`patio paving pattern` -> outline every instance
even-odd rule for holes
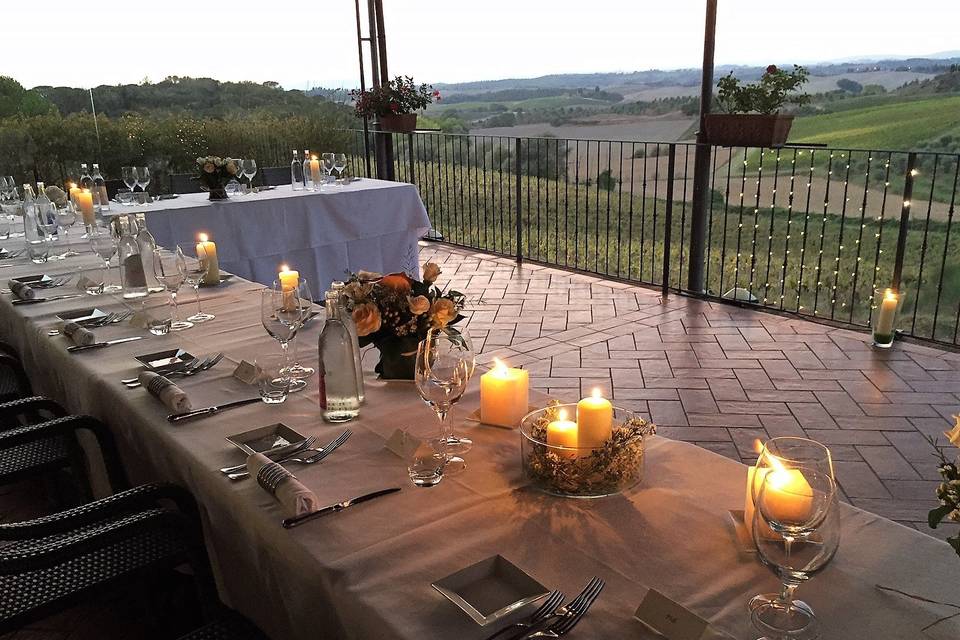
[[[926,524],[927,511],[936,505],[936,457],[923,435],[942,436],[960,409],[960,354],[899,340],[889,351],[871,348],[867,334],[788,317],[675,295],[663,299],[659,291],[546,267],[435,243],[422,243],[421,262],[436,261],[444,271],[438,281],[468,295],[467,327],[482,365],[499,356],[530,371],[531,386],[564,401],[574,401],[598,387],[618,405],[633,409],[658,425],[658,434],[693,443],[747,464],[755,463],[754,440],[780,436],[806,436],[830,446],[844,500],[940,538],[956,531],[950,524],[932,532]]]

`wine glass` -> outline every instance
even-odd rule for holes
[[[322,167],[325,177],[324,183],[330,182],[335,165],[335,153],[323,153],[321,156]]]
[[[772,596],[756,596],[750,603],[751,619],[755,627],[771,640],[785,638],[811,640],[820,636],[819,623],[810,606],[793,598],[799,585],[824,568],[836,554],[840,538],[840,522],[837,486],[833,478],[819,469],[808,467],[775,469],[764,476],[757,493],[752,536],[761,559],[782,581],[781,593]]]
[[[347,158],[346,154],[342,153],[338,153],[334,155],[334,168],[337,173],[338,179],[341,179],[344,171],[347,165]]]
[[[196,245],[191,242],[189,243],[181,243],[177,245],[178,251],[184,256],[185,274],[185,282],[194,288],[197,307],[197,312],[187,317],[186,320],[195,323],[200,323],[215,319],[215,315],[203,312],[199,295],[199,287],[207,271],[207,262],[206,258],[201,259],[196,256]]]
[[[69,229],[77,222],[77,214],[72,202],[68,202],[67,206],[58,208],[56,214],[57,224],[63,235],[64,242],[69,244]]]
[[[135,168],[137,177],[137,183],[145,194],[147,193],[147,188],[151,181],[151,175],[149,167],[139,167]],[[147,200],[145,196],[144,204],[147,204]]]
[[[19,201],[19,195],[17,186],[15,180],[13,176],[7,176],[6,180],[8,187],[7,197],[11,201]]]
[[[6,177],[0,175],[0,200],[7,201],[9,197],[10,186],[8,182]]]
[[[252,188],[252,181],[257,172],[257,165],[256,160],[251,158],[252,159],[243,159],[240,164],[243,175],[247,178],[249,186]]]
[[[284,364],[284,370],[289,370],[291,365],[289,350],[289,343],[296,335],[302,323],[303,310],[300,298],[299,288],[285,288],[275,281],[272,287],[261,291],[261,322],[268,334],[279,342],[283,350]],[[302,381],[301,389],[306,383]],[[291,391],[295,389],[291,383]]]
[[[138,173],[136,168],[132,166],[123,166],[121,172],[123,181],[130,191],[132,193],[138,183],[139,178]]]
[[[187,269],[185,256],[178,246],[175,251],[171,252],[157,248],[153,253],[153,265],[154,275],[158,282],[163,285],[170,294],[171,314],[170,330],[175,331],[185,330],[194,326],[192,322],[179,320],[176,296],[179,289],[185,281]]]
[[[107,293],[115,293],[121,291],[122,287],[116,284],[107,285],[106,282],[110,267],[110,261],[117,252],[118,248],[117,242],[110,230],[101,227],[96,229],[96,232],[89,235],[88,240],[94,253],[98,255],[104,262],[103,275],[103,281],[100,286],[96,289],[96,294]],[[89,294],[94,292],[88,289]]]
[[[426,337],[418,346],[415,368],[415,382],[421,398],[435,410],[440,423],[440,437],[431,441],[437,451],[447,456],[444,474],[457,474],[465,468],[465,462],[458,454],[466,450],[461,445],[472,442],[455,437],[446,417],[451,408],[461,397],[466,389],[475,361],[474,353],[465,337],[453,331],[429,329]]]
[[[293,391],[298,391],[306,386],[304,380],[316,374],[316,369],[300,364],[298,356],[298,334],[291,339],[292,345],[291,363],[287,372],[293,380]],[[309,321],[312,310],[312,297],[307,278],[299,277],[297,287],[297,294],[301,304],[302,315],[299,328],[301,328]]]

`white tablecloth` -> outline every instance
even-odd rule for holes
[[[160,246],[171,247],[180,242],[195,242],[198,233],[205,232],[216,242],[221,269],[267,285],[274,280],[281,264],[288,264],[309,281],[314,297],[320,298],[332,280],[343,280],[347,271],[367,270],[385,272],[403,271],[414,277],[419,275],[417,242],[431,225],[415,185],[363,179],[342,187],[328,187],[322,192],[294,192],[289,185],[256,194],[237,197],[223,202],[210,202],[206,193],[182,195],[175,199],[159,201],[145,208],[148,226]]]

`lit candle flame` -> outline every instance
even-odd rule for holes
[[[897,298],[897,294],[890,288],[886,288],[884,296],[886,300],[894,300],[894,302]]]
[[[208,235],[205,233],[202,233],[198,234],[198,241],[201,242],[207,242],[208,240]]]
[[[77,184],[72,182],[71,182],[69,186],[71,190],[77,187]]]
[[[494,366],[493,371],[496,376],[502,377],[506,375],[508,371],[508,368],[506,364],[498,358],[493,359]]]
[[[91,194],[90,189],[85,188],[81,191],[85,194]]]
[[[602,398],[602,392],[600,388],[594,388],[591,393],[591,397],[595,399],[599,399]]]
[[[566,421],[567,419],[567,411],[564,409],[560,409],[559,412],[559,420],[562,421]]]
[[[288,266],[289,265],[284,264],[282,266],[281,264],[280,272],[283,273],[288,273],[290,270]]]

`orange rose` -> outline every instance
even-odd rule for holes
[[[415,315],[420,315],[427,312],[431,307],[429,299],[424,296],[416,296],[408,299],[410,311]]]
[[[402,273],[395,273],[384,276],[380,281],[380,283],[383,287],[394,290],[398,292],[408,292],[412,289],[410,278],[406,275]]]
[[[437,264],[431,262],[425,264],[423,268],[423,282],[426,284],[432,284],[442,272],[440,268]]]
[[[374,333],[380,329],[381,325],[381,317],[379,309],[373,303],[366,303],[356,306],[351,314],[357,330],[357,335],[361,337]]]
[[[450,300],[446,298],[439,298],[433,302],[430,311],[431,324],[435,327],[440,328],[444,327],[456,317],[457,313],[456,305]]]
[[[213,162],[205,162],[203,166],[203,171],[206,173],[211,174],[215,172],[216,168],[216,167]]]

